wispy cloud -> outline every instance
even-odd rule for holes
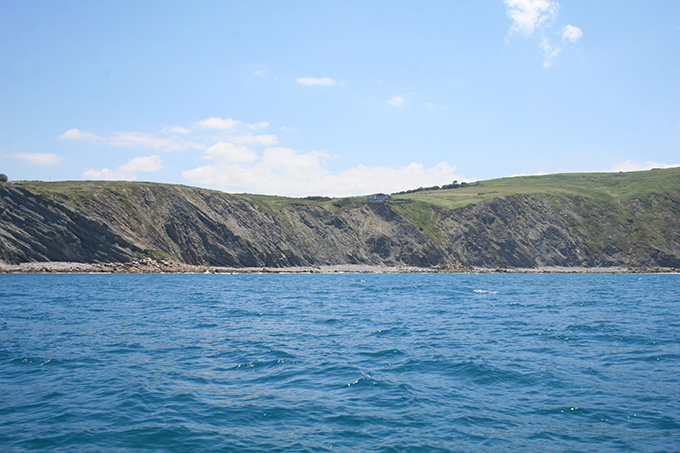
[[[279,143],[279,140],[277,136],[273,134],[267,134],[265,135],[242,135],[230,137],[230,141],[234,143],[255,146],[259,145],[264,146],[271,146]]]
[[[512,20],[511,33],[519,33],[528,37],[532,35],[537,28],[551,22],[557,17],[559,10],[559,5],[556,1],[548,0],[503,0],[507,7],[507,16]]]
[[[53,153],[39,153],[26,152],[22,153],[16,153],[11,156],[31,163],[32,164],[43,166],[52,166],[57,164],[63,160],[63,157],[57,155]]]
[[[57,137],[61,140],[77,140],[98,141],[103,139],[98,135],[93,133],[83,132],[76,128],[73,128],[68,130],[59,136]]]
[[[165,150],[169,151],[176,150],[186,149],[184,145],[169,138],[162,138],[151,134],[139,132],[120,132],[106,139],[107,144],[114,146],[129,148],[135,148]]]
[[[162,167],[162,159],[158,154],[144,157],[136,157],[127,162],[127,163],[113,169],[106,168],[98,169],[86,169],[80,176],[86,179],[99,180],[136,180],[138,172],[154,172],[159,171]]]
[[[563,41],[573,43],[577,42],[583,35],[582,30],[578,27],[572,25],[568,25],[563,28],[562,33],[562,37]]]
[[[543,37],[540,43],[540,47],[543,57],[543,67],[546,68],[550,67],[553,63],[555,58],[560,54],[562,50],[560,46],[553,45],[547,37]]]
[[[296,79],[297,83],[299,84],[311,86],[332,86],[338,84],[335,80],[329,77],[322,77],[318,78],[310,77],[301,77]]]
[[[148,149],[168,151],[180,151],[190,149],[203,149],[206,147],[199,143],[182,139],[175,137],[163,137],[153,134],[134,131],[130,132],[117,132],[110,136],[102,136],[94,133],[86,132],[73,128],[60,135],[58,138],[62,140],[75,140],[134,149]],[[170,132],[167,128],[163,130]]]
[[[190,128],[179,126],[166,126],[156,133],[133,131],[116,132],[107,136],[95,133],[82,131],[76,128],[70,129],[57,137],[61,140],[72,140],[133,149],[144,149],[170,151],[197,150],[203,150],[216,142],[215,133],[219,139],[230,136],[234,142],[251,145],[263,145],[270,146],[279,142],[275,135],[253,135],[254,131],[268,127],[270,123],[263,121],[244,125],[241,121],[228,118],[211,117],[197,122]]]
[[[152,156],[140,157],[136,157],[132,159],[128,162],[120,167],[121,171],[132,172],[154,172],[159,171],[162,167],[162,158],[158,155],[150,155]]]
[[[400,107],[408,105],[408,102],[403,95],[396,95],[387,99],[385,102],[391,106]]]
[[[546,175],[551,174],[544,171],[540,170],[533,173],[528,173],[524,172],[520,173],[514,173],[509,176],[510,177],[532,176],[534,176]]]
[[[261,122],[247,124],[247,128],[251,130],[256,130],[265,128],[269,127],[269,123],[265,121],[259,121]]]
[[[212,117],[198,122],[198,126],[202,128],[210,129],[223,130],[232,130],[238,127],[241,123],[240,121],[234,120],[230,118],[224,118]]]
[[[540,53],[543,61],[543,67],[547,68],[551,66],[556,58],[562,51],[562,44],[574,44],[582,37],[583,33],[581,29],[573,25],[566,25],[561,30],[555,28],[559,14],[560,4],[554,0],[504,0],[507,10],[507,14],[511,21],[510,36],[514,34],[520,34],[526,38],[530,38],[536,35],[538,37]],[[556,34],[561,37],[557,44],[552,41]]]
[[[649,170],[657,168],[671,168],[680,167],[680,163],[674,163],[674,164],[654,162],[654,161],[639,162],[631,160],[626,160],[628,161],[621,162],[614,165],[605,171],[614,172],[619,172],[640,171]]]
[[[137,131],[119,132],[106,136],[73,128],[57,137],[61,140],[71,140],[132,149],[139,149],[160,150],[168,152],[175,151],[181,151],[193,149],[201,150],[206,148],[206,144],[201,142],[199,137],[196,139],[189,137],[191,130],[180,126],[163,127],[160,132],[155,134]]]
[[[81,177],[87,180],[135,180],[137,176],[132,173],[127,173],[119,170],[113,169],[103,168],[99,170],[93,169],[88,169],[84,171],[81,175]]]
[[[172,126],[170,127],[164,127],[161,132],[165,133],[176,134],[180,134],[184,135],[189,133],[190,131],[189,129],[179,126]]]
[[[213,160],[221,162],[251,162],[257,159],[259,157],[255,153],[246,146],[238,145],[226,142],[219,142],[208,148],[203,155],[203,159],[209,160]]]

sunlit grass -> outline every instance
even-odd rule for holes
[[[397,196],[399,198],[416,200],[433,204],[444,208],[453,209],[495,198],[521,194],[530,195],[540,194],[558,196],[568,195],[582,197],[602,202],[644,197],[652,193],[671,192],[680,193],[680,168],[673,168],[639,172],[617,173],[583,173],[505,178],[485,181],[459,188],[417,192]]]
[[[527,195],[543,195],[557,200],[565,196],[572,198],[584,198],[597,204],[610,205],[617,202],[634,198],[643,198],[653,193],[668,193],[680,197],[680,168],[673,168],[639,172],[615,173],[580,173],[514,177],[483,181],[454,189],[427,190],[406,194],[394,195],[395,199],[419,202],[400,205],[390,205],[395,212],[419,224],[428,235],[437,235],[436,231],[427,228],[432,216],[428,204],[447,209],[454,209],[496,198],[522,194]],[[53,196],[77,201],[89,198],[97,191],[104,190],[123,197],[130,190],[142,187],[165,188],[183,191],[197,191],[213,194],[221,192],[213,190],[193,188],[187,186],[142,182],[108,181],[64,181],[54,182],[32,181],[20,181],[13,184],[37,190],[48,196]],[[233,194],[232,196],[254,202],[273,213],[280,214],[283,208],[292,204],[319,206],[332,211],[355,208],[360,205],[352,202],[361,198],[338,198],[327,201],[318,201],[300,198],[251,194]]]

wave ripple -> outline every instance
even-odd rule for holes
[[[0,275],[0,450],[93,450],[253,451],[362,450],[379,451],[530,451],[534,450],[667,451],[680,449],[680,276],[674,275],[529,275],[316,274],[312,275]]]

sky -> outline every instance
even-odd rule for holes
[[[0,0],[0,171],[13,180],[133,180],[183,184],[227,191],[293,196],[347,196],[520,175],[573,172],[628,171],[680,165],[680,0],[581,0],[309,1]]]

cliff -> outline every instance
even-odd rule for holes
[[[314,200],[248,195],[236,195],[177,185],[122,182],[28,182],[0,184],[0,261],[11,264],[34,262],[124,263],[145,258],[195,265],[235,267],[276,267],[354,264],[460,269],[465,268],[618,267],[633,269],[680,268],[680,168],[633,173],[556,175],[500,179],[454,188],[421,191],[395,196],[407,203],[361,203],[359,199]]]

